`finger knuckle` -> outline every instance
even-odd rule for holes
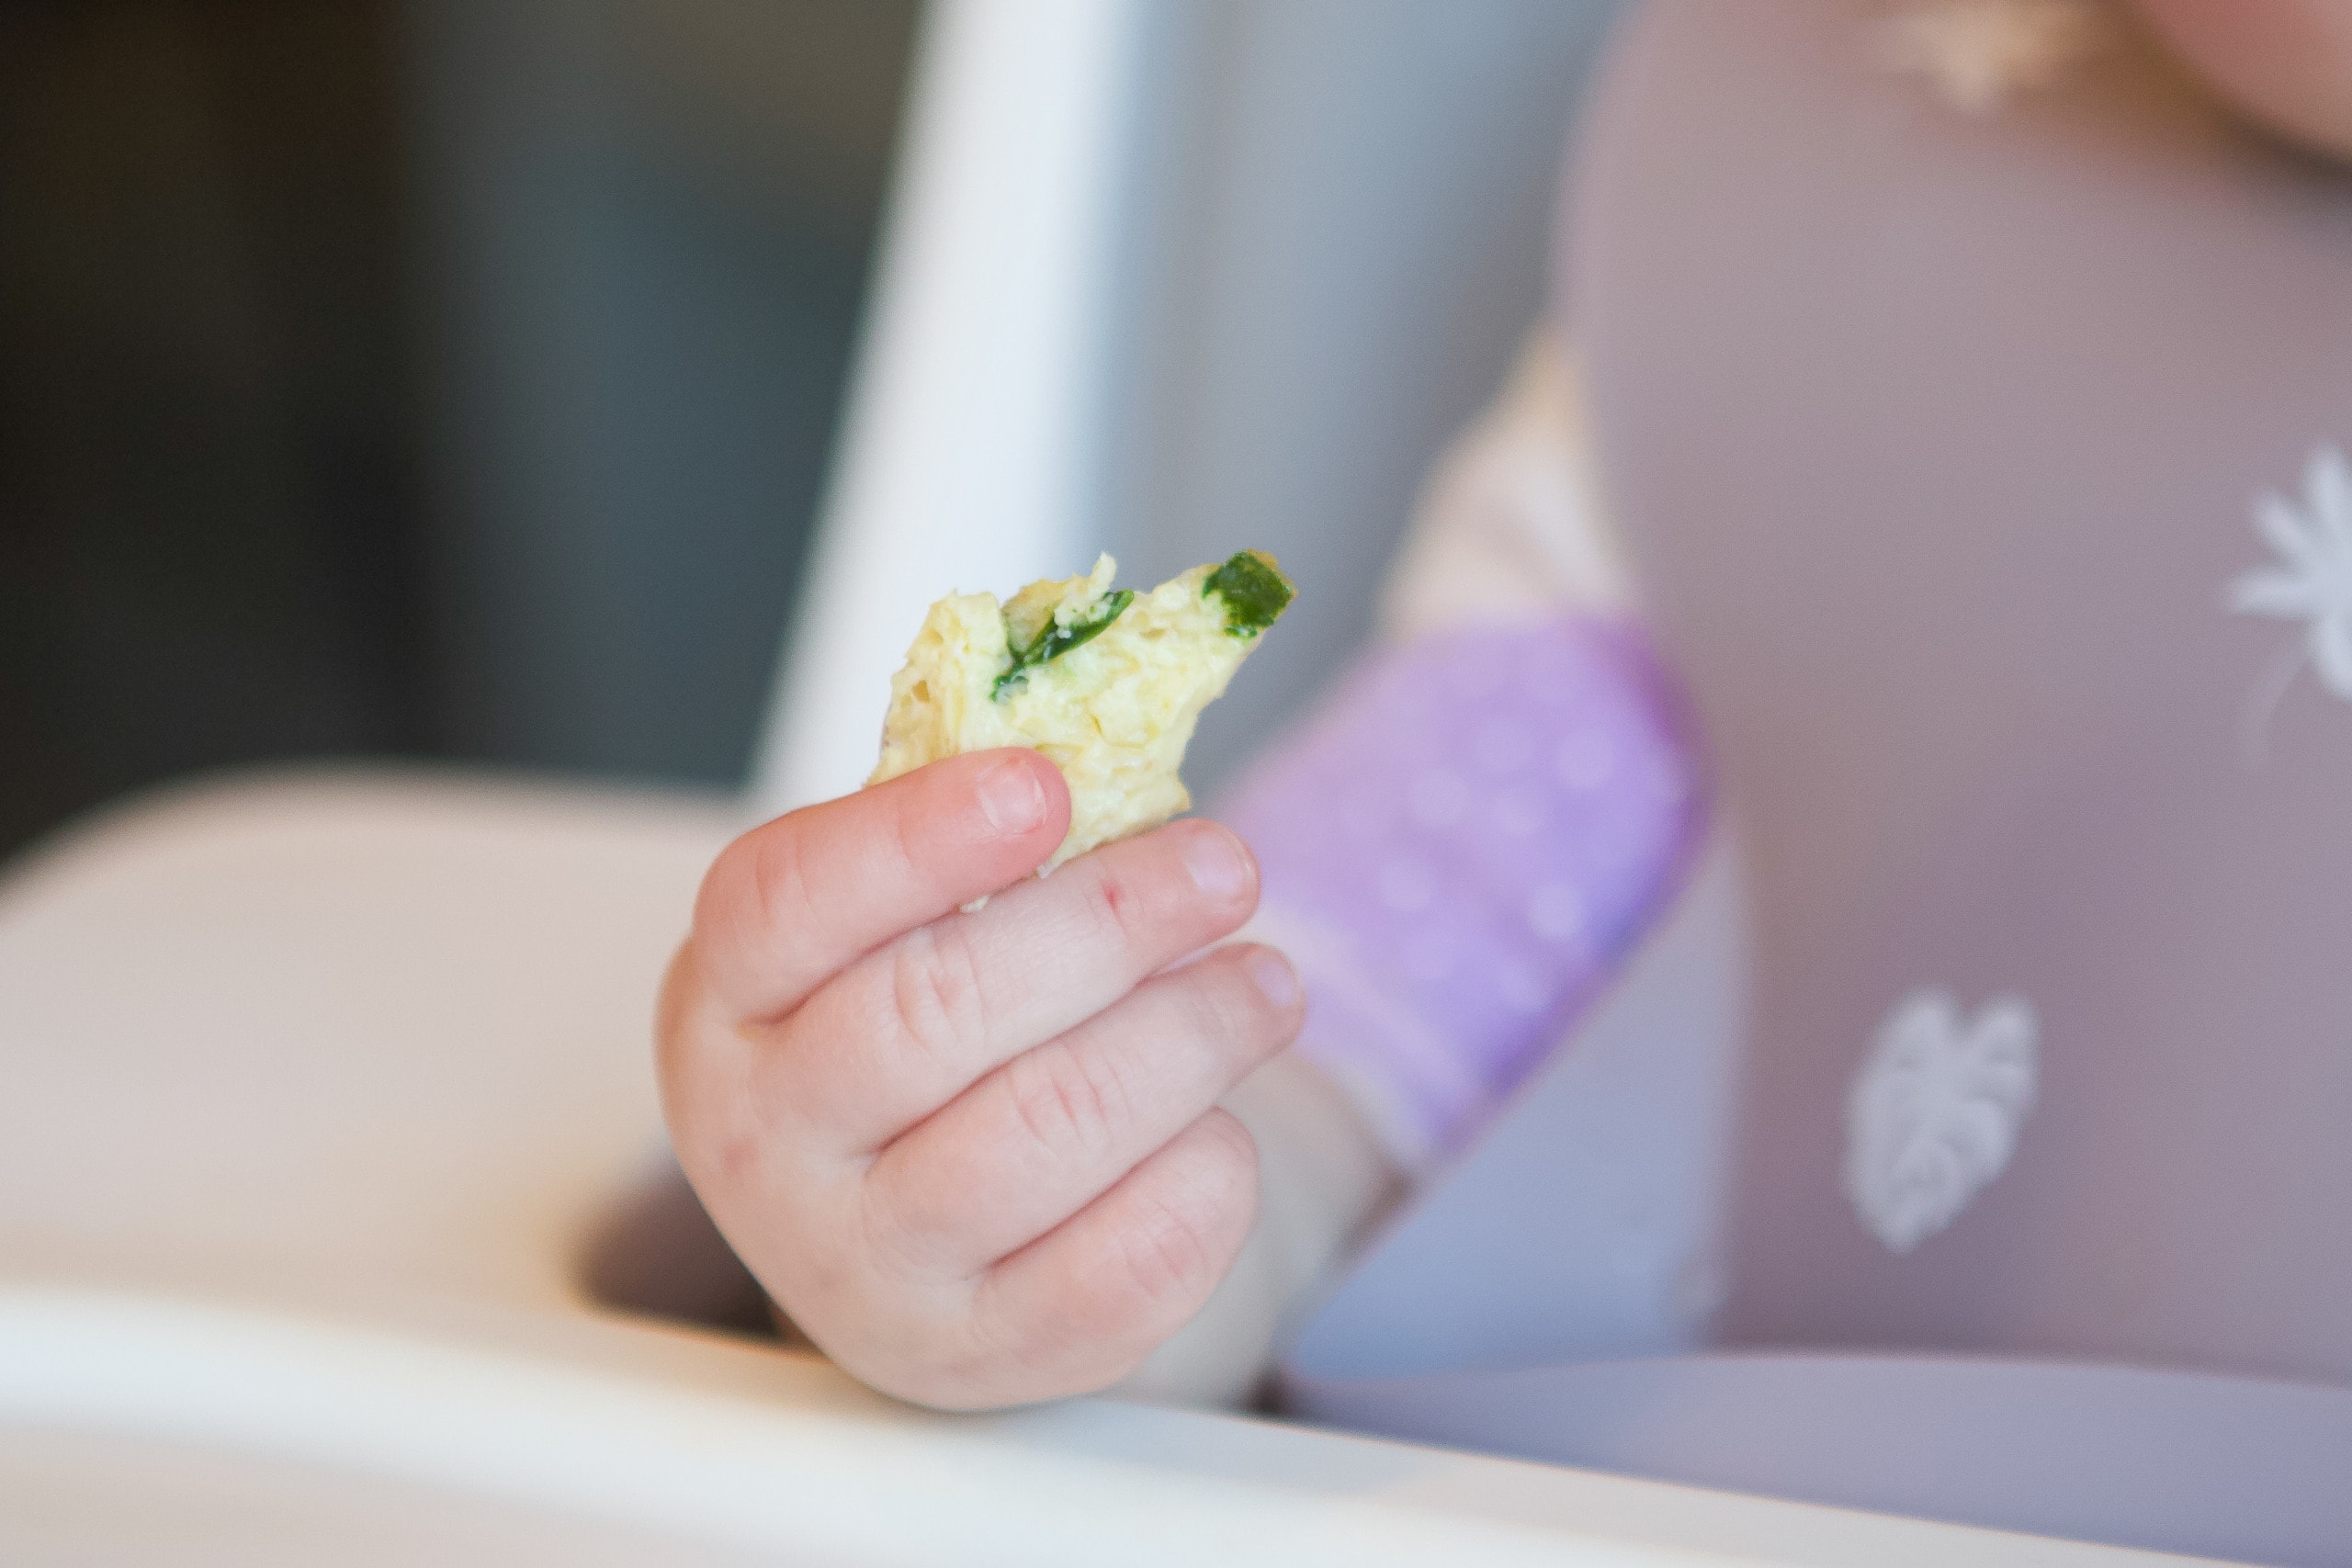
[[[1207,1293],[1222,1257],[1213,1216],[1184,1203],[1157,1202],[1139,1206],[1135,1223],[1119,1232],[1116,1268],[1106,1279],[1105,1315],[1122,1319],[1138,1314],[1155,1314],[1170,1304],[1187,1303]]]
[[[1213,1290],[1236,1247],[1249,1185],[1255,1171],[1255,1149],[1246,1131],[1230,1117],[1215,1111],[1204,1122],[1182,1179],[1169,1182],[1136,1208],[1133,1222],[1115,1232],[1116,1269],[1105,1276],[1110,1296],[1102,1304],[1114,1315],[1123,1317],[1140,1312],[1159,1315],[1171,1307],[1190,1307]]]
[[[973,945],[956,927],[921,927],[897,947],[890,967],[890,1001],[898,1033],[906,1046],[920,1055],[940,1060],[960,1059],[987,1036],[989,1023],[987,990]]]
[[[1057,1043],[1029,1052],[1007,1066],[1006,1084],[1017,1126],[1028,1137],[1053,1157],[1098,1151],[1111,1144],[1131,1110],[1126,1085],[1114,1064],[1098,1053],[1083,1053]]]

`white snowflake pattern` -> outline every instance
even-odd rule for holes
[[[2016,93],[2050,85],[2109,42],[2109,17],[2095,0],[1916,0],[1893,15],[1876,18],[1874,40],[1881,62],[1891,69],[1926,75],[1952,107],[1975,115],[1995,112]]]
[[[2278,554],[2279,563],[2247,570],[2230,584],[2229,607],[2238,613],[2305,622],[2304,652],[2324,686],[2338,698],[2352,702],[2352,464],[2339,446],[2325,446],[2314,453],[2307,467],[2301,505],[2275,492],[2265,494],[2255,506],[2257,531]]]
[[[1952,1223],[1980,1190],[2006,1168],[2036,1097],[2039,1026],[2031,1006],[2017,996],[1996,997],[1965,1019],[1950,992],[1925,988],[1903,998],[1883,1022],[1849,1094],[1846,1192],[1862,1224],[1893,1252],[1904,1255]]]

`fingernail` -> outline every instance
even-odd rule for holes
[[[1199,891],[1223,903],[1238,897],[1248,886],[1250,872],[1238,842],[1227,832],[1212,828],[1194,832],[1183,853],[1184,863]]]
[[[981,810],[993,830],[1007,837],[1026,832],[1040,824],[1046,813],[1046,796],[1032,765],[1009,758],[989,766],[978,779],[975,785]]]
[[[1295,972],[1285,958],[1277,953],[1264,951],[1252,957],[1247,964],[1252,979],[1269,1002],[1277,1009],[1286,1009],[1295,1000],[1299,993],[1299,985]]]

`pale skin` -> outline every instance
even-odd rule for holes
[[[1182,821],[1078,859],[1043,881],[1031,877],[1067,831],[1068,791],[1050,762],[1021,750],[950,759],[864,793],[779,818],[742,837],[713,864],[664,989],[658,1029],[662,1087],[679,1160],[729,1244],[797,1325],[846,1369],[876,1389],[922,1404],[963,1410],[1037,1401],[1110,1387],[1194,1318],[1232,1266],[1260,1209],[1260,1149],[1218,1100],[1289,1044],[1302,1019],[1297,980],[1279,953],[1249,943],[1209,949],[1241,928],[1257,903],[1256,866],[1239,840],[1210,821]],[[2140,10],[2180,57],[2250,118],[2312,152],[2352,157],[2352,0],[2141,0]],[[1381,1199],[1380,1171],[1359,1128],[1268,1154],[1272,1201],[1317,1188],[1297,1172],[1355,1149],[1365,1172],[1322,1202],[1291,1203],[1294,1256],[1333,1257]],[[1312,1069],[1297,1066],[1287,1092],[1315,1095]]]
[[[1033,751],[1003,750],[950,759],[865,792],[775,819],[730,845],[707,874],[660,1008],[661,1079],[680,1159],[721,1231],[793,1321],[844,1368],[882,1392],[940,1408],[968,1409],[1046,1400],[1115,1382],[1199,1311],[1240,1249],[1256,1209],[1258,1152],[1241,1123],[1215,1102],[1294,1038],[1303,1011],[1296,976],[1273,949],[1241,943],[1191,956],[1238,930],[1257,903],[1256,863],[1238,837],[1209,820],[1183,820],[1085,856],[1042,880],[1031,876],[1067,832],[1068,792],[1053,764]]]
[[[2323,154],[2352,158],[2352,0],[2139,0],[2139,9],[2172,50],[2236,108],[2279,135]]]

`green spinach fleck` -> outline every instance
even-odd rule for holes
[[[1012,691],[1023,685],[1032,671],[1093,638],[1118,618],[1136,595],[1133,590],[1125,588],[1105,595],[1091,615],[1065,626],[1049,619],[1036,639],[1025,647],[1012,647],[1012,665],[995,680],[991,691],[993,700],[1003,702]]]
[[[1256,550],[1243,550],[1233,555],[1205,579],[1202,595],[1216,594],[1224,601],[1227,635],[1245,638],[1258,636],[1278,618],[1294,597],[1295,590],[1268,557]]]

